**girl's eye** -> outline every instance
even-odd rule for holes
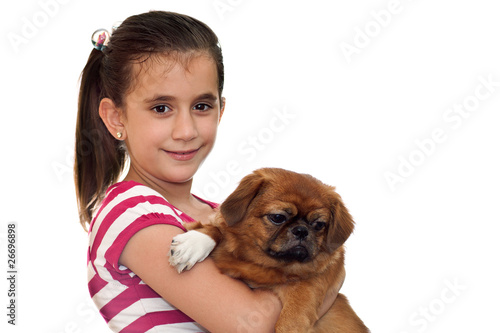
[[[207,111],[212,108],[210,105],[203,103],[198,103],[200,104],[196,104],[193,108],[194,110],[199,111]]]
[[[167,113],[170,109],[169,110],[168,106],[164,105],[159,105],[152,108],[152,110],[153,110],[157,113],[159,114],[163,114]]]

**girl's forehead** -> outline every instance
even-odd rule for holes
[[[180,81],[199,81],[198,83],[207,86],[205,89],[215,89],[217,92],[218,83],[217,68],[214,60],[208,54],[199,52],[195,53],[191,53],[178,55],[155,55],[150,57],[132,65],[132,74],[133,78],[129,93],[133,95],[138,93],[142,95],[146,91],[150,91],[153,89],[162,89],[169,86],[174,87],[173,83],[180,83]]]

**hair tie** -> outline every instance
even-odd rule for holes
[[[92,34],[92,38],[91,38],[94,48],[100,51],[102,51],[107,45],[109,41],[110,37],[110,33],[105,29],[98,29]]]
[[[97,29],[92,35],[91,41],[95,49],[102,51],[107,45],[110,39],[111,35],[108,30],[104,29]],[[122,22],[120,20],[119,22],[115,22],[112,27],[112,34],[119,27]]]

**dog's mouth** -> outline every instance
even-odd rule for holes
[[[310,260],[309,252],[306,247],[301,245],[297,245],[285,251],[275,251],[271,249],[268,249],[267,253],[272,257],[278,260],[283,261],[290,262],[294,261],[303,262]]]

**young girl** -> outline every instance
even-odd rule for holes
[[[221,50],[217,38],[210,28],[196,19],[175,13],[155,11],[127,18],[113,33],[109,41],[101,34],[82,74],[76,133],[75,179],[81,222],[85,229],[89,223],[88,285],[91,296],[108,325],[114,332],[198,332],[207,330],[215,332],[272,332],[282,307],[278,299],[272,292],[251,289],[243,283],[221,274],[209,258],[192,269],[179,275],[167,262],[172,237],[185,231],[182,223],[197,220],[205,222],[217,205],[190,194],[193,176],[212,149],[225,104],[222,94],[224,75]],[[334,300],[338,290],[333,290],[326,297],[320,313],[325,313]],[[117,182],[128,158],[130,164],[128,172],[123,181]]]

